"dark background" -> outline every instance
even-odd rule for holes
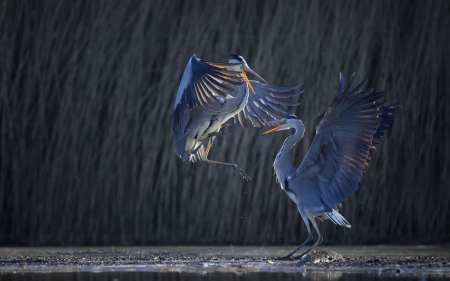
[[[0,245],[140,245],[173,244],[264,245],[297,244],[306,238],[306,232],[295,205],[274,181],[272,163],[288,132],[262,136],[263,128],[226,128],[231,133],[225,140],[217,140],[210,155],[211,159],[237,163],[253,179],[247,183],[229,168],[183,162],[173,154],[172,125],[173,102],[184,67],[192,53],[203,59],[213,60],[231,52],[242,54],[252,68],[272,84],[289,86],[304,83],[305,94],[292,100],[303,103],[293,109],[306,125],[305,137],[292,152],[292,164],[299,165],[313,137],[317,113],[326,109],[337,88],[339,71],[349,78],[355,70],[359,81],[369,77],[369,86],[386,92],[385,101],[399,99],[402,104],[358,192],[344,203],[343,214],[352,225],[351,229],[335,226],[331,222],[319,223],[326,243],[354,244],[371,243],[441,243],[450,241],[449,140],[450,94],[450,1],[118,1],[28,1],[6,0],[0,2]]]

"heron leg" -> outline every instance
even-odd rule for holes
[[[235,172],[237,170],[246,181],[248,181],[252,179],[242,171],[242,169],[235,164],[231,163],[227,163],[215,161],[210,160],[205,157],[204,159],[201,159],[205,162],[209,164],[215,164],[219,165],[228,166],[234,168]]]
[[[202,161],[203,161],[209,164],[214,164],[233,167],[235,172],[237,170],[246,181],[248,181],[252,179],[242,171],[242,169],[235,164],[231,163],[227,163],[209,160],[207,157],[210,148],[215,137],[224,137],[229,134],[227,133],[216,131],[217,132],[212,132],[207,135],[197,147],[197,148],[191,151],[191,154],[196,154],[199,149],[204,145],[208,143],[208,145],[206,149],[205,150],[205,154],[201,156]]]
[[[212,132],[207,135],[207,137],[219,137],[224,138],[229,134],[227,133],[218,131],[216,132]]]
[[[206,144],[209,139],[208,138],[204,138],[206,139],[203,139],[201,143],[193,150],[191,150],[190,154],[196,154],[198,151],[202,146],[202,145]]]
[[[225,138],[228,134],[229,133],[222,132],[216,131],[218,132],[212,132],[207,135],[195,149],[191,151],[191,154],[196,154],[197,152],[202,146],[203,145],[207,144],[208,141],[210,141],[210,139],[214,137],[218,137]]]
[[[287,255],[282,257],[277,258],[277,260],[287,260],[291,258],[295,253],[312,240],[313,236],[312,237],[312,232],[309,225],[308,217],[305,215],[299,210],[303,220],[304,220],[304,222],[307,227],[308,234],[308,238],[299,246],[293,251]]]
[[[313,216],[309,214],[308,216],[310,221],[311,221],[315,229],[318,234],[319,237],[317,241],[307,250],[298,256],[294,257],[294,259],[300,259],[307,254],[315,247],[320,244],[323,240],[323,238],[319,230],[316,222],[314,217],[311,217]]]

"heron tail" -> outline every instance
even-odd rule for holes
[[[351,226],[348,222],[339,212],[334,209],[332,209],[332,212],[325,212],[325,214],[333,223],[346,227],[351,228]]]
[[[175,154],[184,161],[188,160],[189,157],[187,152],[185,148],[186,144],[186,141],[187,135],[186,135],[178,141],[174,150]]]

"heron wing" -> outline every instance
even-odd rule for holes
[[[241,112],[234,116],[234,123],[242,126],[246,128],[252,125],[255,127],[260,127],[260,125],[266,125],[266,122],[278,119],[282,117],[281,114],[292,115],[293,113],[282,106],[296,106],[300,104],[287,100],[288,98],[300,95],[304,91],[296,91],[301,85],[290,87],[284,87],[266,84],[254,80],[250,80],[251,84],[256,93],[250,91],[247,104]]]
[[[380,92],[373,92],[373,88],[364,90],[367,80],[353,88],[356,79],[353,74],[348,87],[344,89],[345,79],[340,74],[340,83],[338,91],[332,102],[316,127],[316,134],[309,150],[303,161],[292,178],[308,177],[309,179],[314,178],[318,185],[319,192],[322,200],[330,209],[334,209],[340,203],[355,192],[367,170],[372,157],[376,151],[376,147],[388,126],[392,122],[398,101],[383,104],[378,101],[384,94]]]
[[[186,107],[191,108],[198,106],[208,106],[217,101],[218,98],[225,98],[228,93],[234,90],[233,86],[238,85],[242,85],[244,82],[241,71],[234,71],[226,69],[232,66],[239,65],[239,63],[219,63],[202,60],[193,55],[190,59],[186,67],[181,80],[174,105],[173,131],[175,136],[183,131],[182,125],[185,114]]]

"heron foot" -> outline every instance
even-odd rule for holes
[[[240,169],[235,163],[234,168],[235,173],[236,171],[237,170],[246,181],[250,181],[252,179],[241,170],[243,169]],[[235,177],[235,174],[234,175]]]
[[[299,254],[301,255],[293,256],[292,259],[294,261],[300,260],[306,255],[304,254]]]
[[[300,260],[306,255],[304,254],[300,254],[302,255],[292,256],[294,255],[280,257],[274,258],[274,260],[287,261],[295,261]]]
[[[293,259],[300,260],[300,263],[305,263],[309,262],[320,263],[341,262],[345,260],[344,259],[339,253],[329,250],[324,251],[320,250],[311,250],[311,251],[305,254],[300,255],[298,256]]]
[[[294,261],[294,259],[292,255],[290,256],[286,256],[274,258],[274,260],[287,261]]]

